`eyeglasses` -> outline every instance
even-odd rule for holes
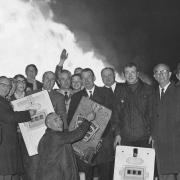
[[[156,76],[165,75],[170,71],[166,69],[160,71],[159,72],[157,71],[154,73]]]
[[[25,85],[26,81],[24,80],[17,80],[16,83],[24,83]]]

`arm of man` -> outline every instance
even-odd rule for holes
[[[71,144],[80,140],[84,137],[90,126],[91,122],[87,121],[89,120],[84,120],[79,127],[72,131],[65,132],[60,134],[58,133],[56,133],[56,136],[57,142],[59,145],[66,144]]]
[[[9,110],[2,111],[2,108],[0,111],[1,116],[0,121],[4,123],[18,123],[30,121],[31,119],[29,111],[13,112],[15,111]]]

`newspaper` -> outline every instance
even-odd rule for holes
[[[11,102],[15,111],[22,111],[31,109],[35,109],[37,110],[36,114],[31,117],[31,121],[23,123],[19,123],[19,126],[29,155],[30,156],[34,155],[38,153],[37,150],[38,144],[41,138],[45,132],[46,127],[44,123],[44,121],[46,117],[46,115],[52,112],[54,112],[53,106],[50,99],[48,92],[45,90],[25,97]]]
[[[69,126],[69,130],[71,131],[77,128],[82,122],[85,117],[95,108],[97,109],[95,118],[92,122],[89,130],[81,141],[79,141],[73,144],[73,148],[76,154],[85,162],[91,164],[93,161],[93,159],[101,146],[101,137],[108,123],[111,116],[111,110],[110,110],[86,97],[82,97],[82,98],[75,113],[71,122]]]

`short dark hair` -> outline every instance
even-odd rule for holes
[[[21,78],[25,80],[26,82],[26,80],[25,76],[21,74],[16,74],[18,75],[15,75],[13,79]]]
[[[73,74],[71,77],[71,81],[72,79],[72,78],[77,76],[78,77],[81,79],[81,75],[79,74]]]
[[[74,72],[78,70],[82,70],[81,71],[84,69],[80,67],[76,67],[74,70]],[[76,72],[76,74],[77,74],[77,73]]]
[[[51,71],[48,71],[44,72],[44,73],[42,77],[42,81],[43,81],[45,76],[49,73],[53,74],[55,79],[55,73]]]
[[[106,67],[102,69],[101,72],[101,77],[103,72],[103,71],[107,70],[111,70],[115,76],[115,72],[114,68],[110,67]]]
[[[71,72],[70,71],[66,69],[61,69],[63,70],[59,71],[59,74],[66,73],[71,77]]]
[[[153,69],[154,74],[156,70],[159,66],[165,66],[166,67],[168,71],[170,71],[170,67],[166,64],[164,63],[161,63],[157,64]]]
[[[81,73],[81,77],[82,77],[82,73],[87,72],[91,72],[94,78],[95,76],[95,75],[92,69],[88,68],[84,68],[86,69],[83,69]]]
[[[124,67],[123,70],[124,72],[125,70],[125,69],[129,67],[130,68],[135,67],[137,72],[139,71],[139,67],[136,63],[132,62],[127,63]]]
[[[27,74],[27,71],[29,67],[33,67],[35,69],[36,73],[36,76],[38,74],[38,70],[35,64],[31,64],[27,65],[25,69],[25,73]]]

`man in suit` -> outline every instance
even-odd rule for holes
[[[121,83],[116,82],[115,77],[115,72],[113,68],[109,67],[106,67],[101,70],[101,77],[104,84],[104,85],[103,89],[107,92],[106,93],[108,99],[109,105],[109,107],[112,111],[113,107],[114,100],[113,96],[114,98],[114,93],[117,91],[119,91],[121,87]]]
[[[159,64],[154,67],[154,77],[159,85],[156,89],[154,105],[154,116],[152,136],[154,141],[154,145],[156,153],[158,171],[160,180],[175,180],[180,179],[180,154],[179,156],[180,148],[180,130],[179,132],[180,124],[180,87],[177,87],[172,83],[170,81],[171,74],[169,66],[165,64]]]
[[[30,113],[27,111],[21,112],[14,112],[9,102],[9,101],[6,100],[6,96],[7,96],[11,88],[11,82],[8,78],[3,76],[4,77],[0,77],[0,163],[0,180],[20,180],[20,176],[19,176],[22,171],[21,167],[18,166],[19,164],[20,147],[18,143],[17,128],[18,123],[29,121],[31,120],[30,117]],[[33,111],[31,111],[32,116],[33,115]]]
[[[113,68],[109,67],[106,67],[101,70],[101,77],[104,84],[103,89],[105,93],[106,97],[107,107],[113,111],[114,98],[114,94],[118,91],[121,91],[121,83],[116,82],[115,77],[115,72]],[[109,165],[111,174],[109,178],[110,179],[114,178],[113,177],[113,173],[114,159],[114,151],[113,144],[114,140],[113,127],[113,123],[112,125],[113,119],[111,118],[103,135],[103,137],[106,137],[106,146],[109,153],[108,155],[109,161]]]
[[[83,69],[81,74],[83,86],[84,86],[84,89],[74,94],[71,99],[68,115],[68,123],[70,123],[81,99],[83,96],[88,97],[94,101],[102,105],[106,106],[107,103],[106,100],[104,92],[101,87],[96,86],[94,82],[95,82],[95,77],[94,73],[91,69],[87,68]],[[100,150],[95,158],[94,162],[98,171],[98,174],[99,180],[109,180],[109,172],[110,174],[109,168],[109,164],[107,163],[110,157],[108,157],[109,155],[109,153],[104,142],[106,139],[106,137],[102,137],[103,143],[102,141],[102,146]],[[86,168],[82,169],[82,165],[83,167],[84,165],[81,161],[79,164],[79,168],[80,172],[81,170],[85,171],[86,175],[86,180],[88,180],[92,179],[92,169],[90,166],[86,165],[85,164]]]
[[[49,71],[48,71],[43,74],[43,89],[48,91],[49,93],[50,98],[53,106],[56,113],[57,114],[62,118],[64,126],[64,129],[68,129],[67,120],[66,110],[65,103],[65,99],[63,95],[59,93],[55,90],[53,90],[53,88],[55,84],[55,74],[53,72]]]
[[[63,69],[64,62],[65,62],[68,57],[68,54],[66,50],[64,48],[63,51],[62,51],[60,56],[60,60],[57,66],[56,67],[55,74],[56,80],[57,86],[58,84],[59,89],[57,89],[57,93],[58,92],[64,96],[65,98],[66,112],[68,113],[69,106],[72,94],[73,94],[71,86],[71,72],[65,69]]]

